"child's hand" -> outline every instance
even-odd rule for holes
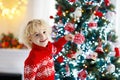
[[[68,35],[65,35],[65,39],[68,41],[73,41],[74,39],[74,35],[70,34],[66,34]]]

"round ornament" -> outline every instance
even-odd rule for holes
[[[80,34],[82,33],[79,33],[75,34],[75,36],[73,42],[77,44],[81,44],[84,43],[85,39],[84,35]]]
[[[108,74],[109,73],[113,73],[115,70],[115,65],[111,64],[110,63],[107,67]]]
[[[109,6],[110,4],[110,0],[104,0],[105,4],[105,6]]]
[[[86,76],[87,78],[87,74],[86,70],[82,69],[84,70],[81,70],[78,74],[79,79],[81,80],[85,80]]]
[[[93,21],[88,23],[88,27],[92,28],[96,28],[97,27],[97,23]]]
[[[77,7],[73,13],[73,15],[76,20],[80,18],[82,15],[82,11],[81,7]]]
[[[99,11],[95,11],[94,14],[95,16],[102,17],[103,15],[103,13]]]
[[[63,56],[59,56],[57,59],[58,62],[61,63],[65,60],[64,59]]]
[[[73,2],[73,3],[77,1],[75,0],[68,0],[69,2]]]
[[[75,29],[73,24],[69,22],[65,25],[65,28],[64,29],[70,32],[73,32]]]

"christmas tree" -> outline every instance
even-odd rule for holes
[[[65,45],[60,53],[54,57],[56,74],[55,80],[119,80],[120,78],[120,48],[119,44],[115,44],[118,43],[116,34],[114,28],[114,17],[115,13],[114,9],[115,9],[114,5],[112,4],[110,0],[56,0],[56,8],[57,12],[55,16],[50,16],[51,19],[54,19],[55,23],[53,27],[53,31],[52,36],[54,40],[57,40],[58,38],[70,33],[75,35],[74,41],[70,42],[69,42]]]

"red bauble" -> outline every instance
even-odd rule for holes
[[[73,8],[74,7],[70,8],[70,12],[74,12],[76,10]]]
[[[87,24],[89,25],[88,26],[91,28],[93,28],[97,27],[97,23],[95,22],[91,22]]]
[[[82,80],[85,80],[86,76],[87,78],[87,73],[84,69],[82,70],[78,73],[78,77]]]
[[[76,2],[76,0],[67,0],[70,2]]]
[[[75,29],[73,24],[69,22],[65,25],[65,28],[64,29],[70,32],[73,32]]]
[[[62,16],[62,7],[60,6],[58,6],[57,11],[58,9],[57,14],[58,16]]]
[[[120,48],[116,47],[114,49],[115,53],[115,57],[120,57]]]
[[[95,51],[95,52],[99,53],[103,53],[104,52],[102,46],[100,45],[98,45]]]
[[[99,11],[95,11],[94,14],[95,16],[102,17],[103,15],[103,13]]]
[[[65,60],[64,59],[63,56],[59,56],[57,59],[58,62],[61,63]]]
[[[110,4],[110,0],[104,0],[106,6],[109,6]]]
[[[55,17],[51,16],[50,15],[50,19],[53,19]]]
[[[67,53],[66,55],[68,58],[72,58],[72,57],[71,53]]]
[[[60,10],[58,10],[57,14],[58,16],[62,16],[62,11]]]
[[[73,42],[77,44],[81,44],[84,43],[85,39],[84,35],[83,35],[79,33],[75,34],[75,36]]]
[[[77,54],[76,53],[75,51],[71,51],[71,53],[67,53],[66,56],[69,58],[75,58],[73,57]]]

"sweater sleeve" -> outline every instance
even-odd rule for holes
[[[33,56],[32,55],[30,56],[25,60],[24,67],[24,80],[35,80],[35,78],[37,70],[37,65],[36,61],[35,61]],[[31,56],[32,56],[32,57],[31,58]]]
[[[67,41],[66,41],[64,37],[62,37],[57,40],[59,41],[54,42],[53,45],[55,46],[56,50],[57,50],[55,54],[59,53],[62,49],[64,45],[64,43],[65,45]]]

